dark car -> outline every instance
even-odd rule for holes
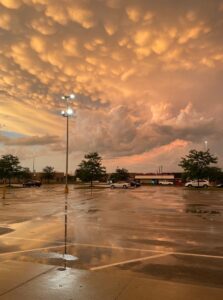
[[[130,184],[131,187],[140,187],[141,186],[140,182],[136,181],[131,181]]]
[[[40,187],[41,186],[41,182],[36,180],[28,180],[30,181],[25,181],[27,182],[23,183],[23,187]]]
[[[221,183],[216,186],[219,188],[223,188],[223,183]]]

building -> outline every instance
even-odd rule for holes
[[[175,185],[181,185],[182,183],[182,173],[178,173],[174,172],[172,173],[153,173],[139,174],[135,174],[134,179],[142,184],[148,184],[157,185],[161,183],[159,182],[170,182],[174,184]]]

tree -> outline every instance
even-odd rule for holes
[[[18,174],[18,177],[24,180],[27,180],[32,178],[32,172],[31,174],[30,169],[25,167],[26,168],[22,167],[21,168],[21,169]]]
[[[184,177],[191,179],[197,179],[198,181],[198,186],[199,184],[199,180],[203,179],[208,178],[210,173],[213,169],[211,168],[214,168],[209,165],[218,163],[217,162],[217,157],[216,157],[211,154],[210,154],[209,150],[205,151],[202,151],[190,150],[189,154],[184,158],[182,158],[180,163],[178,164],[184,169],[185,175],[184,173]]]
[[[205,173],[206,171],[206,178],[207,178],[211,181],[219,182],[223,182],[223,173],[221,169],[222,168],[214,167],[207,167]]]
[[[103,165],[102,167],[102,159],[97,152],[92,152],[84,156],[85,159],[79,164],[79,168],[76,170],[75,175],[77,177],[82,181],[85,182],[91,182],[91,188],[94,180],[101,180],[106,174],[106,169]]]
[[[17,177],[18,177],[21,172],[22,168],[20,165],[20,163],[18,157],[10,154],[6,155],[2,155],[1,159],[0,160],[0,178],[4,179],[8,179],[9,187],[11,184],[11,179]]]
[[[47,181],[49,183],[51,179],[52,179],[56,176],[55,175],[54,167],[48,166],[46,166],[43,170],[43,179],[44,177]]]
[[[116,170],[114,174],[113,172],[110,177],[110,181],[111,180],[114,182],[121,181],[125,181],[129,179],[129,173],[127,169],[123,168],[118,168],[118,166]]]

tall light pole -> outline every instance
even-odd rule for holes
[[[209,141],[205,140],[205,151],[209,150],[208,149],[208,142]]]
[[[68,185],[68,161],[69,143],[69,116],[70,118],[73,114],[74,113],[72,108],[70,107],[69,106],[69,101],[75,99],[75,95],[73,94],[67,96],[67,95],[60,97],[63,98],[61,99],[66,101],[66,109],[61,112],[62,116],[66,118],[66,167],[65,184],[65,193],[67,193],[69,192]]]

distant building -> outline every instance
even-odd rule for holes
[[[174,173],[153,173],[139,174],[135,174],[134,179],[138,181],[142,184],[149,184],[156,185],[164,181],[171,182],[175,185],[181,185],[182,183],[182,173],[178,173],[172,172]]]
[[[54,178],[52,179],[50,179],[50,183],[64,183],[65,179],[64,179],[65,177],[64,172],[55,172]],[[33,173],[32,174],[32,179],[34,180],[38,180],[42,182],[43,183],[47,183],[48,181],[48,180],[44,178],[44,173],[42,172],[35,172]]]

